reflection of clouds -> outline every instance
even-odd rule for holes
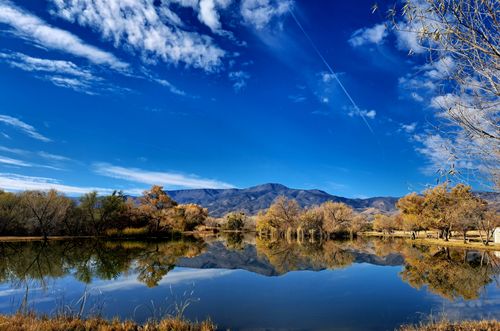
[[[176,268],[170,272],[159,282],[158,286],[188,283],[199,280],[207,280],[225,276],[235,272],[235,270],[217,269],[200,269],[180,268]],[[137,274],[129,274],[128,276],[119,278],[111,281],[100,281],[96,282],[94,288],[104,291],[112,291],[142,286],[146,285],[138,280],[137,279]]]
[[[444,318],[451,320],[476,319],[483,319],[481,318],[489,319],[493,318],[496,319],[500,318],[500,310],[497,308],[500,307],[500,292],[496,289],[496,285],[490,284],[481,294],[481,298],[474,300],[465,300],[461,299],[454,301],[450,301],[439,296],[439,295],[427,292],[430,300],[435,302],[435,306],[433,310],[433,315],[443,315]]]

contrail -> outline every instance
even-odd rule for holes
[[[372,134],[375,134],[372,128],[368,122],[358,106],[338,77],[317,47],[311,38],[305,30],[294,14],[292,9],[288,8],[290,13],[295,22],[308,40],[315,51],[322,61],[339,85],[352,104],[357,113],[360,115]]]

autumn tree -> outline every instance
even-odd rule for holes
[[[168,223],[169,227],[175,231],[183,232],[184,231],[190,231],[195,230],[196,226],[200,225],[204,223],[208,216],[208,211],[207,209],[195,204],[183,204],[175,206],[171,209],[170,213],[167,213]]]
[[[304,233],[308,233],[313,236],[322,229],[324,219],[323,216],[323,210],[319,207],[312,207],[304,210],[300,217],[300,228]]]
[[[244,230],[243,229],[247,220],[247,215],[243,212],[231,212],[227,214],[226,214],[224,218],[224,223],[223,227],[227,230],[238,231]]]
[[[164,190],[162,186],[153,185],[150,190],[144,191],[139,200],[140,202],[138,209],[143,216],[149,221],[149,226],[152,232],[157,233],[169,228],[169,220],[171,209],[178,205]]]
[[[420,231],[427,229],[427,225],[425,221],[424,214],[424,197],[415,193],[411,193],[398,200],[396,206],[400,213],[402,218],[402,229],[405,231],[410,231],[412,234],[412,238],[415,238],[417,233]]]
[[[323,229],[327,234],[336,233],[347,232],[350,224],[354,216],[354,212],[352,208],[346,204],[337,202],[327,201],[320,206],[323,212]]]
[[[349,222],[348,226],[348,230],[351,237],[352,238],[354,234],[356,234],[367,229],[368,227],[368,221],[366,216],[362,214],[355,214],[351,221]]]
[[[373,227],[374,230],[389,234],[393,232],[397,229],[395,222],[395,218],[393,217],[381,214],[377,214],[374,216]]]
[[[257,223],[258,229],[274,229],[280,232],[284,232],[290,229],[295,229],[298,225],[301,209],[296,200],[287,198],[283,196],[279,196],[273,203],[265,213],[258,214]]]
[[[455,201],[450,195],[448,191],[448,184],[445,183],[429,189],[424,192],[424,210],[423,215],[430,227],[439,231],[438,237],[448,241],[449,239],[455,218],[453,208]]]

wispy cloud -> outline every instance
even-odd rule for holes
[[[45,142],[49,142],[52,140],[40,134],[33,126],[32,126],[14,117],[6,115],[0,115],[0,122],[1,122],[8,125],[20,130],[29,136],[35,139]]]
[[[233,185],[223,182],[211,179],[206,179],[193,175],[187,175],[169,172],[157,172],[134,168],[127,168],[105,163],[95,163],[94,168],[95,172],[101,175],[133,182],[151,185],[160,185],[187,188],[233,188]]]
[[[380,44],[384,41],[388,34],[386,24],[378,24],[370,28],[364,28],[356,30],[351,36],[348,41],[352,47],[356,47],[361,46],[367,44]]]
[[[14,68],[20,69],[24,71],[36,73],[35,77],[41,79],[48,81],[59,87],[68,88],[75,91],[92,95],[99,94],[104,91],[109,92],[120,92],[127,89],[116,87],[110,84],[104,79],[94,74],[94,70],[89,67],[81,67],[70,61],[64,60],[49,59],[30,56],[22,53],[14,52],[10,53],[0,52],[0,61],[4,62]]]
[[[30,152],[26,150],[15,148],[11,148],[3,146],[0,146],[0,151],[6,152],[18,155],[20,155],[24,156],[30,154]]]
[[[52,178],[28,176],[9,173],[0,173],[0,188],[10,191],[35,190],[40,190],[44,191],[52,189],[68,194],[74,194],[78,195],[87,193],[92,191],[96,191],[100,194],[109,194],[113,192],[113,189],[97,187],[84,187],[67,185],[63,184],[58,180]],[[132,194],[137,194],[143,190],[139,189],[125,189],[124,192]]]
[[[48,153],[43,151],[39,151],[37,154],[41,157],[48,160],[53,161],[60,161],[58,162],[67,161],[72,161],[72,159],[68,157],[60,155]]]
[[[101,65],[105,65],[118,70],[125,70],[128,66],[128,64],[120,60],[110,53],[88,44],[70,32],[52,26],[36,16],[14,5],[10,1],[4,0],[0,0],[0,22],[9,25],[17,35],[44,47],[68,53],[88,60],[93,63]]]
[[[247,83],[246,83],[249,78],[250,78],[250,74],[244,71],[234,71],[236,72],[231,72],[228,74],[229,80],[233,82],[233,87],[236,92],[238,92],[245,87]]]
[[[9,158],[9,157],[0,156],[0,163],[8,165],[18,166],[23,167],[31,167],[32,165],[28,163],[21,160]]]

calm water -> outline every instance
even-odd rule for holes
[[[235,330],[253,329],[376,330],[391,330],[403,323],[416,322],[429,316],[445,314],[449,319],[482,318],[500,318],[500,289],[498,283],[500,259],[498,253],[409,245],[397,240],[360,240],[341,242],[272,242],[238,236],[222,239],[199,240],[189,239],[168,242],[72,241],[16,243],[0,243],[0,313],[12,313],[22,307],[48,313],[64,310],[79,311],[85,298],[84,311],[88,314],[100,313],[108,317],[117,316],[141,321],[182,310],[187,319],[200,320],[210,317],[220,328]]]

